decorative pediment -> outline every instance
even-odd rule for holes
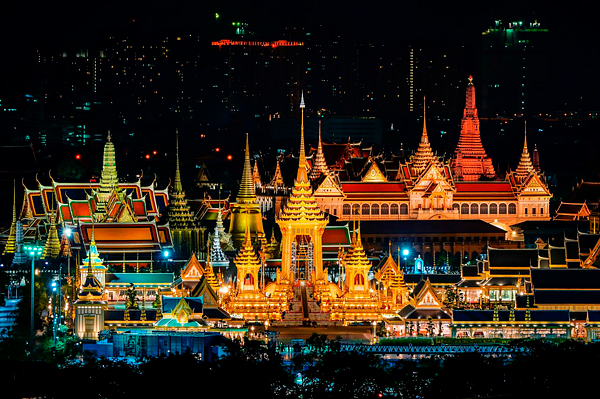
[[[524,182],[520,191],[520,195],[544,195],[552,196],[548,189],[545,183],[541,180],[540,176],[536,173],[531,173],[527,179]]]
[[[182,281],[199,281],[204,274],[204,269],[194,253],[191,257],[181,273]]]
[[[443,170],[435,163],[430,163],[421,176],[415,183],[413,190],[421,191],[425,190],[440,195],[449,191],[454,191],[453,187],[444,175]]]
[[[327,175],[320,184],[314,192],[314,195],[318,197],[319,196],[327,195],[328,196],[335,196],[344,197],[344,194],[342,190],[335,180],[335,178],[331,175]]]
[[[173,310],[172,313],[173,318],[177,319],[178,323],[184,324],[188,322],[192,314],[192,310],[183,296]]]
[[[417,308],[442,308],[442,301],[438,297],[428,278],[420,291],[416,296],[415,303]]]
[[[386,178],[377,165],[376,161],[371,160],[371,165],[368,170],[366,174],[363,177],[361,181],[366,182],[387,182]]]

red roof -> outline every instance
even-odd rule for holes
[[[342,182],[342,188],[345,194],[358,193],[396,193],[405,191],[405,184],[398,182]]]

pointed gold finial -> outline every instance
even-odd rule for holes
[[[423,143],[428,143],[428,138],[426,124],[426,98],[424,95],[423,102],[423,129],[421,141]]]
[[[110,129],[108,130],[107,141],[111,141],[111,136]]]
[[[300,102],[301,114],[301,138],[299,160],[299,166],[296,180],[299,182],[308,182],[308,177],[306,165],[306,159],[304,139],[304,110],[305,106],[304,99],[302,91],[301,104]]]
[[[256,195],[255,188],[252,175],[252,168],[250,160],[249,139],[248,133],[246,133],[246,142],[244,164],[242,178],[238,195],[236,199],[238,203],[256,203]]]
[[[524,124],[524,152],[528,152],[527,143],[527,122],[525,119]]]
[[[180,174],[180,168],[179,151],[178,130],[176,127],[176,166],[175,181],[174,188],[176,192],[181,192],[183,191]]]

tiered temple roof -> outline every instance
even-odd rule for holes
[[[17,223],[16,210],[16,193],[15,186],[13,181],[13,215],[9,234],[8,239],[3,252],[2,255],[10,254],[11,253],[15,253],[16,249],[16,227]]]
[[[526,130],[526,121],[525,123],[525,132],[524,145],[519,164],[515,172],[516,177],[521,181],[528,177],[528,176],[534,169],[529,152],[528,153]]]
[[[469,82],[466,93],[466,102],[461,125],[461,131],[458,143],[452,163],[452,170],[457,180],[476,181],[483,175],[491,178],[495,178],[495,172],[493,167],[491,158],[487,156],[481,142],[480,129],[478,114],[475,102],[475,88],[472,81],[473,77],[469,75]]]
[[[315,155],[314,160],[311,171],[309,176],[311,180],[315,180],[323,175],[327,175],[330,173],[326,163],[324,155],[322,146],[321,131],[321,122],[319,119],[319,133],[318,146],[317,151]]]
[[[199,230],[193,213],[187,201],[181,181],[179,155],[178,134],[178,130],[176,130],[176,167],[174,187],[171,193],[171,199],[168,214],[169,225],[173,236],[175,251],[184,256],[189,256],[191,253],[200,251],[200,241]]]
[[[111,136],[109,131],[104,149],[103,160],[103,166],[100,181],[100,186],[98,190],[99,205],[105,204],[111,195],[115,190],[119,190],[118,178],[116,166],[115,148],[111,140]]]
[[[425,109],[424,108],[423,130],[420,142],[417,150],[411,160],[412,162],[412,167],[417,176],[427,167],[430,162],[435,162],[437,159],[434,154],[431,148],[427,134]]]

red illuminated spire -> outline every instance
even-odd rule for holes
[[[479,119],[476,106],[475,95],[475,88],[472,81],[473,77],[469,75],[469,82],[466,93],[466,102],[461,125],[461,132],[455,154],[451,162],[452,171],[455,176],[461,176],[460,179],[467,181],[477,181],[483,175],[491,178],[495,178],[495,173],[491,159],[487,155],[481,143]],[[458,156],[459,152],[461,156]]]

